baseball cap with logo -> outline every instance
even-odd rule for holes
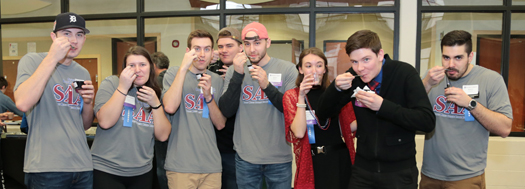
[[[268,39],[268,33],[265,27],[265,26],[258,22],[253,22],[247,25],[246,25],[242,31],[242,39],[245,40],[247,32],[253,31],[257,34],[259,39]]]
[[[240,33],[237,29],[230,27],[224,27],[226,28],[222,28],[218,33],[217,37],[217,41],[221,38],[230,38],[242,44],[241,38],[240,37]],[[229,31],[229,35],[228,33]]]
[[[53,32],[56,32],[63,29],[70,28],[78,28],[84,30],[85,34],[87,34],[91,32],[86,28],[85,27],[85,19],[77,14],[70,12],[66,12],[68,13],[62,13],[58,15],[57,16],[54,23]]]

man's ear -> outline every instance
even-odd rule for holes
[[[56,33],[52,32],[51,31],[50,36],[52,38],[52,42],[53,41],[57,38]]]
[[[187,52],[191,51],[191,49],[187,47],[186,49],[186,53],[189,53]]]
[[[239,52],[237,53],[240,53],[244,51],[244,45],[240,44],[239,45],[240,49],[239,47]]]
[[[384,50],[382,49],[380,49],[378,53],[378,57],[379,61],[381,61],[382,62],[384,58]]]
[[[468,57],[468,63],[470,64],[472,61],[474,57],[474,52],[471,52]]]
[[[268,49],[271,45],[271,40],[269,37],[267,40],[267,45],[266,43],[267,47]]]

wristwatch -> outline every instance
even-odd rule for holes
[[[473,99],[469,102],[469,103],[468,107],[466,108],[470,111],[476,108],[477,104],[477,101]]]

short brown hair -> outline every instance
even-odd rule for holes
[[[441,41],[441,51],[443,50],[443,46],[450,46],[450,47],[458,45],[459,46],[465,45],[465,51],[469,56],[472,51],[472,42],[471,35],[469,32],[462,30],[455,30],[446,34]]]
[[[191,49],[192,44],[191,43],[192,39],[195,38],[209,38],[211,41],[211,46],[213,49],[214,43],[213,38],[211,34],[209,32],[202,30],[193,30],[189,35],[187,41],[187,47]]]
[[[364,48],[368,48],[370,49],[377,55],[382,48],[380,40],[378,36],[375,32],[368,30],[360,30],[351,35],[348,39],[345,48],[347,54],[350,55],[353,51]]]
[[[325,73],[323,74],[323,78],[321,83],[321,87],[322,89],[326,89],[330,83],[328,79],[328,74],[329,76],[327,64],[327,59],[324,53],[320,49],[315,47],[311,47],[302,51],[299,58],[299,62],[296,66],[298,70],[300,66],[301,68],[303,63],[303,58],[308,55],[311,54],[315,55],[323,59],[324,63]],[[304,74],[299,73],[298,75],[295,83],[297,87],[300,87],[300,85],[304,78]]]

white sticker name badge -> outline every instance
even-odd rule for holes
[[[268,81],[274,85],[275,87],[279,87],[282,86],[282,79],[281,81],[282,74],[280,73],[269,73],[268,77]]]
[[[464,92],[472,98],[479,98],[479,85],[475,84],[477,85],[463,85],[462,88]]]
[[[305,110],[306,112],[306,116],[307,132],[310,144],[314,144],[316,143],[315,138],[314,125],[316,124],[316,120],[314,116],[315,112],[314,110]]]
[[[135,97],[128,95],[127,94],[124,104],[124,115],[123,126],[126,127],[132,127],[133,112],[136,107],[135,104]]]

